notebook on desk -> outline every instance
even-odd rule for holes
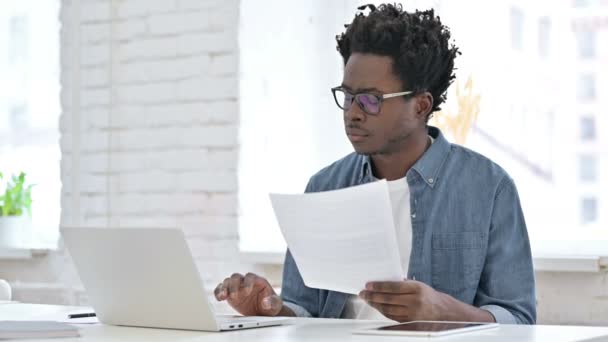
[[[69,324],[51,321],[0,321],[0,340],[9,339],[40,339],[49,338],[72,337],[76,337],[80,336],[77,328]]]

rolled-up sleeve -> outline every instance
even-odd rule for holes
[[[496,305],[485,305],[480,308],[490,312],[493,316],[496,322],[503,324],[516,324],[520,323],[515,319],[515,316],[511,312],[500,306]]]
[[[292,302],[284,301],[284,305],[290,309],[294,312],[296,316],[301,317],[312,317],[312,315],[305,309],[301,306]]]
[[[536,324],[536,306],[535,283],[532,258],[528,234],[518,194],[515,185],[510,177],[505,176],[497,188],[492,214],[486,258],[475,300],[475,305],[490,312],[498,323],[507,324]]]

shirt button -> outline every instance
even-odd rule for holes
[[[433,182],[434,184],[434,179],[433,178],[429,178],[428,181],[428,182],[432,184]]]
[[[412,218],[416,218],[416,214],[414,212],[411,216]]]

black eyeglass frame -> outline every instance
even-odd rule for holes
[[[337,105],[340,109],[345,110],[345,108],[340,104],[336,95],[336,92],[339,91],[343,92],[345,97],[350,94],[353,98],[353,102],[356,102],[359,107],[367,114],[372,115],[378,115],[381,110],[382,102],[387,99],[404,96],[411,95],[415,92],[411,91],[407,91],[394,93],[384,94],[376,94],[365,92],[353,94],[348,91],[341,86],[337,86],[332,88],[331,89],[335,101]],[[366,110],[362,104],[359,99],[361,95],[371,96],[375,97],[378,102],[378,113],[371,113]]]

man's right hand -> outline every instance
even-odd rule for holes
[[[267,280],[252,273],[248,273],[244,276],[235,272],[230,278],[226,278],[223,282],[218,285],[214,291],[215,296],[218,301],[227,300],[230,305],[241,314],[247,316],[268,316],[287,315],[292,316],[293,312],[283,306],[283,301],[275,292]]]

